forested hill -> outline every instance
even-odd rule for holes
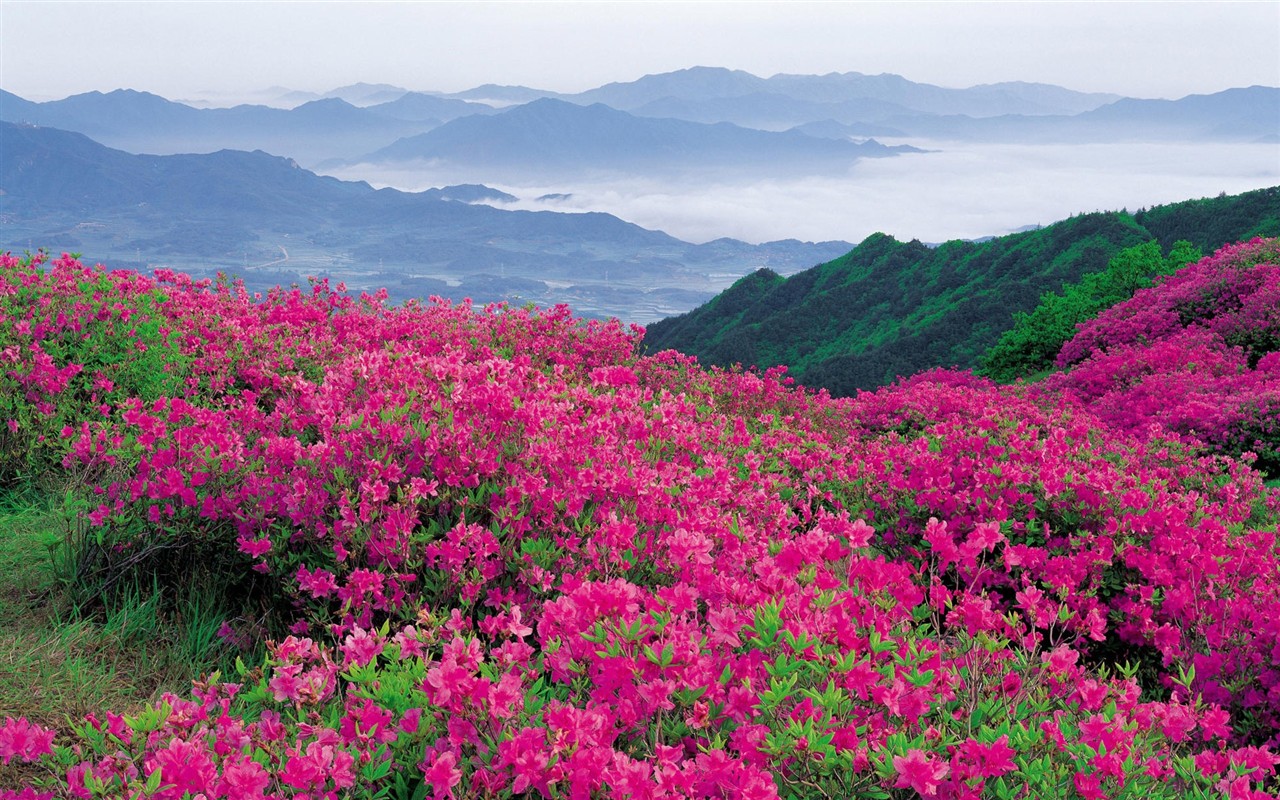
[[[771,366],[784,363],[798,382],[843,396],[936,366],[975,367],[983,354],[1012,325],[1014,313],[1033,310],[1042,294],[1105,268],[1111,258],[1125,248],[1155,240],[1167,251],[1177,240],[1187,240],[1205,252],[1244,238],[1280,235],[1280,186],[1241,194],[1158,206],[1132,214],[1123,211],[1079,215],[1040,229],[979,242],[951,241],[933,248],[916,241],[902,243],[883,233],[873,234],[846,255],[787,278],[765,269],[749,275],[704,305],[688,313],[649,325],[644,341],[650,352],[669,348],[697,356],[703,364]]]

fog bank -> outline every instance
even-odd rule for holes
[[[1085,211],[1130,209],[1280,184],[1280,148],[1275,144],[1173,144],[995,145],[912,140],[885,144],[912,144],[932,152],[858,161],[846,174],[791,180],[755,180],[749,175],[722,175],[714,180],[657,180],[643,177],[533,185],[505,181],[502,174],[463,173],[438,165],[395,172],[362,164],[329,173],[342,178],[413,191],[460,182],[484,183],[519,197],[519,201],[494,205],[510,209],[605,212],[695,243],[727,236],[754,243],[792,238],[810,241],[843,240],[856,243],[875,231],[930,242],[998,235],[1031,225],[1045,224]]]

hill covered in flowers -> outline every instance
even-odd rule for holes
[[[61,725],[14,717],[0,720],[0,797],[410,798],[479,797],[1259,798],[1273,796],[1280,729],[1280,492],[1265,484],[1278,447],[1274,408],[1280,333],[1275,239],[1224,248],[1097,317],[1061,350],[1062,373],[1044,383],[1001,386],[968,373],[933,371],[851,399],[795,389],[783,373],[709,369],[671,351],[642,355],[641,330],[574,319],[567,311],[384,302],[319,285],[256,296],[233,284],[4,256],[0,270],[0,482],[60,479],[83,503],[80,557],[104,591],[132,573],[164,585],[215,574],[245,609],[223,628],[227,643],[267,640],[265,655],[142,712],[97,714]]]

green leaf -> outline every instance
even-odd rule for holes
[[[877,631],[873,630],[870,635],[869,646],[873,653],[877,654],[882,654],[896,649],[898,645],[896,641],[890,638],[882,639]]]
[[[922,673],[913,673],[906,676],[908,681],[917,687],[924,687],[929,685],[933,680],[935,674],[933,670],[929,670]]]

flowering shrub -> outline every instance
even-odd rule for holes
[[[1049,379],[1048,388],[1074,396],[1113,426],[1138,432],[1154,422],[1179,433],[1190,434],[1222,453],[1254,452],[1260,467],[1273,474],[1280,473],[1280,355],[1280,239],[1260,239],[1227,247],[1185,268],[1081,325],[1076,336],[1062,347],[1057,363],[1072,370]]]
[[[0,397],[0,482],[22,475],[39,476],[57,467],[61,451],[60,432],[65,426],[105,415],[116,403],[131,397],[147,402],[180,389],[183,357],[174,347],[155,306],[164,299],[153,282],[133,272],[84,270],[77,261],[64,255],[49,271],[41,270],[48,258],[42,253],[27,261],[5,255],[0,263],[5,272],[0,287],[0,380],[5,390]]]
[[[0,344],[14,348],[3,386],[39,387],[9,420],[15,435],[37,439],[88,485],[87,519],[104,541],[143,548],[158,538],[199,543],[272,588],[275,641],[266,660],[129,718],[106,713],[57,734],[15,719],[0,726],[0,759],[19,759],[35,777],[4,797],[758,797],[1263,797],[1274,773],[1280,699],[1280,604],[1275,529],[1280,503],[1245,462],[1199,455],[1177,435],[1118,432],[1079,404],[942,371],[844,401],[792,389],[783,375],[704,370],[674,352],[637,356],[638,330],[574,320],[564,308],[541,312],[437,303],[396,308],[319,285],[261,296],[172,273],[124,279],[62,258],[48,270],[7,257],[0,278],[30,289],[0,323]],[[53,352],[46,340],[86,326],[79,285],[106,280],[130,286],[162,340],[167,384],[84,401],[56,376],[86,371],[73,350]]]

